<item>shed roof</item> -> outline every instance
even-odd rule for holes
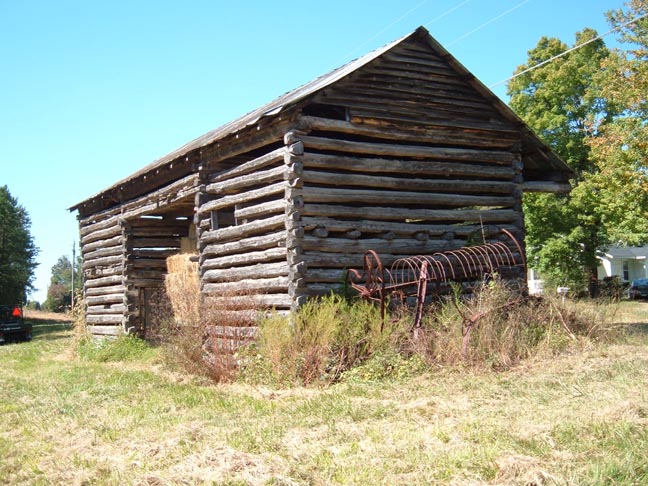
[[[524,161],[538,169],[563,173],[570,177],[574,172],[502,101],[432,37],[427,29],[421,26],[411,33],[284,94],[269,103],[191,141],[98,193],[70,207],[70,211],[78,210],[88,203],[95,201],[117,190],[126,183],[141,176],[154,172],[164,166],[170,164],[192,152],[238,132],[248,126],[257,124],[261,119],[278,116],[289,107],[333,84],[371,62],[403,42],[416,39],[426,42],[430,49],[445,60],[449,65],[490,103],[505,118],[520,127],[523,135],[522,146]]]

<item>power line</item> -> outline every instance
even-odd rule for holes
[[[464,0],[464,1],[452,8],[443,13],[430,21],[424,24],[425,27],[429,26],[437,21],[453,12],[470,1],[471,0]]]
[[[350,56],[385,32],[398,23],[413,12],[421,7],[430,0],[424,0],[403,14],[398,18],[392,22],[370,38],[358,46],[347,54],[344,58],[346,60]]]
[[[581,44],[575,46],[536,65],[530,67],[510,77],[489,86],[489,88],[493,88],[525,74],[567,54],[583,47],[595,41],[600,39],[621,28],[632,24],[644,18],[648,17],[648,12],[616,27],[604,33]]]
[[[446,47],[452,46],[454,44],[480,30],[490,24],[498,20],[508,14],[519,8],[531,0],[525,0],[508,10],[502,13],[472,30],[468,32],[446,45]]]

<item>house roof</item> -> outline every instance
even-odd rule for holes
[[[648,258],[648,246],[638,247],[626,247],[612,246],[605,250],[599,252],[599,258],[604,258],[612,260],[617,259],[623,260],[632,259],[640,260]]]
[[[87,203],[101,198],[113,191],[117,190],[126,183],[146,174],[151,173],[197,149],[204,147],[238,132],[248,126],[257,124],[261,119],[278,116],[288,108],[333,84],[371,62],[400,44],[411,39],[423,40],[438,55],[448,62],[452,68],[486,99],[501,115],[519,127],[523,133],[522,149],[525,162],[540,170],[548,170],[565,174],[565,180],[574,173],[571,168],[563,161],[502,101],[473,75],[429,34],[428,30],[421,26],[411,33],[309,82],[277,98],[271,102],[193,140],[98,193],[71,207],[69,211],[78,210]]]

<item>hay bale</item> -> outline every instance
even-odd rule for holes
[[[166,291],[170,301],[176,323],[181,324],[185,324],[196,325],[199,320],[199,314],[200,292],[198,263],[191,260],[194,254],[177,254],[167,258],[167,274],[165,280]]]

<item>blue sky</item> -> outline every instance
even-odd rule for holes
[[[508,78],[543,34],[572,44],[575,32],[589,26],[602,33],[609,30],[603,12],[622,7],[622,0],[330,0],[325,2],[291,1],[121,1],[23,1],[0,0],[0,186],[5,184],[30,214],[35,244],[41,249],[34,300],[44,301],[52,265],[62,254],[71,257],[72,243],[79,240],[76,216],[66,209],[187,142],[344,63],[423,26],[487,86]],[[493,90],[505,100],[505,86]],[[614,36],[605,37],[608,44],[613,44]]]

